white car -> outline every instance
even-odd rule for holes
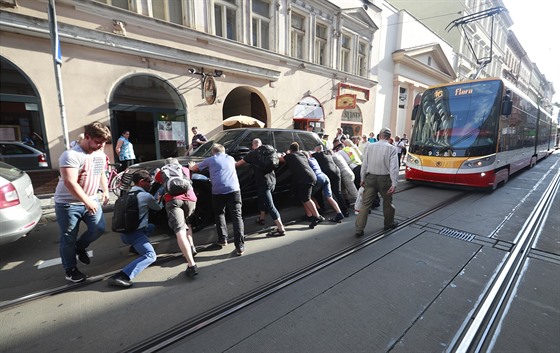
[[[40,200],[34,195],[34,191],[32,183],[26,172],[0,161],[0,245],[16,241],[33,230],[38,223],[42,215],[42,209]]]

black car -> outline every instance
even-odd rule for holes
[[[214,136],[206,143],[199,147],[192,155],[177,158],[179,162],[186,167],[190,161],[197,163],[212,155],[212,146],[217,143],[223,145],[227,154],[231,155],[235,160],[241,160],[250,150],[253,139],[258,138],[265,144],[271,145],[281,152],[286,152],[292,142],[297,142],[302,150],[312,151],[322,141],[316,133],[298,130],[259,128],[248,128],[246,129],[231,129],[220,132]],[[192,175],[194,189],[198,199],[195,213],[191,220],[194,231],[212,223],[214,219],[211,206],[211,183],[207,169],[201,173]],[[236,169],[241,187],[241,194],[244,201],[253,199],[257,197],[252,168],[248,164]],[[276,170],[277,183],[273,195],[289,193],[292,185],[292,176],[286,164],[281,164]],[[129,184],[133,173],[140,169],[146,169],[152,172],[157,168],[161,168],[165,163],[164,158],[132,165],[125,172],[123,179],[125,185]],[[164,212],[160,212],[155,216],[151,216],[151,220],[158,224],[165,216]],[[159,185],[154,185],[152,192],[158,189]]]

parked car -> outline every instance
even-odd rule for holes
[[[0,161],[0,245],[15,241],[32,231],[38,223],[42,215],[42,209],[40,200],[34,194],[33,186],[29,177],[25,172],[15,167]]]
[[[33,147],[20,142],[10,141],[0,141],[0,161],[4,162],[23,170],[33,170],[43,168],[47,168],[48,166],[45,153]]]
[[[247,128],[245,129],[231,129],[220,132],[212,137],[189,156],[185,157],[178,157],[179,162],[186,167],[190,161],[199,162],[212,155],[212,147],[217,143],[224,146],[227,154],[231,155],[236,160],[242,159],[250,150],[253,138],[259,138],[265,144],[271,145],[281,152],[286,152],[293,141],[298,142],[302,150],[312,150],[322,142],[318,135],[312,132],[297,130],[261,128]],[[194,189],[198,198],[196,210],[192,220],[193,226],[195,230],[214,222],[211,204],[211,186],[207,169],[201,173],[192,175]],[[247,164],[237,169],[243,200],[255,199],[257,196],[252,167]],[[290,192],[292,183],[292,176],[286,164],[281,164],[276,170],[277,182],[274,195],[284,194]],[[134,164],[126,170],[122,180],[125,184],[130,183],[133,173],[140,169],[147,169],[152,172],[157,168],[161,168],[165,163],[164,159]],[[155,184],[153,192],[160,186]]]

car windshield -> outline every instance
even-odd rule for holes
[[[212,137],[212,139],[200,146],[192,155],[198,157],[208,157],[212,155],[212,148],[216,143],[223,145],[226,151],[229,151],[233,143],[239,138],[240,134],[239,130],[227,130],[218,133]]]
[[[499,109],[502,89],[500,81],[485,81],[464,83],[431,89],[424,92],[420,106],[421,111],[415,122],[417,126],[412,137],[411,152],[425,155],[466,156],[489,154],[495,151],[495,147]]]

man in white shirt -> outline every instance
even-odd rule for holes
[[[399,224],[394,221],[395,213],[395,208],[392,202],[392,196],[395,191],[398,182],[399,168],[399,163],[396,148],[388,141],[391,137],[391,131],[388,127],[380,130],[379,138],[379,142],[370,144],[366,147],[362,162],[361,177],[361,184],[364,188],[362,205],[366,206],[366,209],[361,209],[355,223],[356,231],[356,236],[360,237],[364,235],[364,230],[367,223],[368,212],[375,196],[380,193],[383,199],[384,229],[389,230],[396,228]]]

